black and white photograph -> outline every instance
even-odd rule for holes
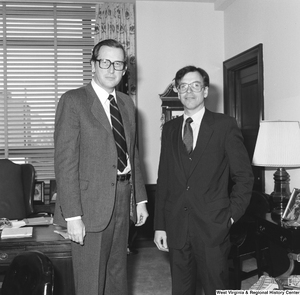
[[[292,224],[289,222],[289,225],[296,226],[300,226],[300,189],[296,188],[294,188],[290,197],[289,201],[282,217],[285,221],[291,221],[293,222]]]
[[[34,198],[34,202],[37,203],[44,203],[44,182],[42,181],[36,181],[35,185]]]
[[[50,203],[55,203],[57,194],[57,191],[56,180],[52,179],[50,181]]]

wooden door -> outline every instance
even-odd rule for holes
[[[253,155],[257,137],[260,121],[264,119],[263,98],[263,73],[262,44],[258,44],[258,45],[232,58],[227,60],[223,63],[224,79],[224,113],[236,118],[238,124],[241,129],[244,139],[244,141],[251,163]],[[263,168],[259,167],[253,166],[253,171],[255,178],[253,190],[264,191],[264,173]]]

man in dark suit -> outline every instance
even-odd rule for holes
[[[130,215],[136,221],[138,226],[144,224],[148,216],[145,203],[147,199],[144,184],[141,173],[136,143],[136,133],[135,108],[132,99],[128,96],[115,90],[126,70],[126,56],[123,46],[114,40],[109,39],[100,42],[94,47],[91,60],[92,70],[94,74],[93,79],[89,84],[81,88],[69,91],[62,95],[57,108],[55,124],[55,169],[57,185],[57,198],[54,218],[54,222],[67,227],[68,235],[72,241],[72,257],[75,283],[76,295],[127,295],[127,246]]]
[[[237,221],[244,213],[250,201],[253,182],[252,170],[247,152],[244,146],[242,136],[234,118],[221,114],[214,113],[205,108],[204,102],[208,95],[209,83],[209,76],[203,69],[188,65],[177,72],[175,78],[175,85],[178,91],[179,98],[184,106],[184,115],[164,124],[162,135],[161,151],[158,175],[154,222],[155,236],[154,241],[160,251],[169,251],[172,277],[172,295],[190,295],[201,294],[201,289],[197,285],[200,281],[206,295],[213,295],[217,289],[228,289],[228,271],[227,258],[230,247],[229,232],[232,223]],[[230,194],[228,190],[230,177],[234,184]]]

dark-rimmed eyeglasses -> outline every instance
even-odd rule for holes
[[[99,62],[99,67],[103,69],[107,69],[110,68],[111,65],[113,65],[114,70],[119,71],[121,71],[125,69],[126,65],[126,63],[122,61],[116,61],[112,62],[108,59],[97,59],[95,60]]]
[[[193,92],[200,92],[205,88],[201,83],[201,82],[196,81],[189,84],[187,83],[184,83],[180,84],[177,88],[179,93],[182,94],[188,91],[189,87]]]

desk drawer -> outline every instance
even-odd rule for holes
[[[36,250],[40,251],[44,253],[48,256],[52,255],[50,254],[57,255],[63,255],[71,257],[71,245],[69,244],[39,244],[35,245],[30,245],[26,246],[26,249],[27,251]]]
[[[5,249],[1,248],[0,251],[0,266],[9,265],[15,256],[24,251],[25,251],[25,247],[22,247],[18,248],[11,249],[7,248]]]
[[[260,221],[258,224],[258,232],[268,237],[268,239],[284,247],[289,249],[290,251],[294,251],[299,250],[300,231],[299,230],[289,229],[273,224],[264,222],[265,221]]]

